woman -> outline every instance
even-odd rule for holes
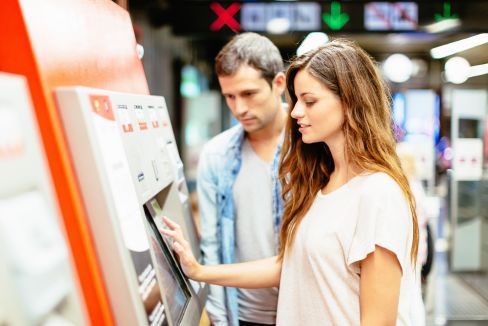
[[[177,225],[166,218],[169,229],[161,231],[174,239],[174,249],[178,254],[185,273],[192,279],[225,286],[255,288],[280,286],[276,325],[411,325],[412,308],[416,297],[411,292],[415,285],[414,268],[417,255],[418,231],[414,201],[406,178],[402,171],[396,153],[391,121],[388,92],[373,61],[361,48],[346,40],[336,40],[294,59],[287,72],[287,92],[291,113],[287,123],[280,168],[285,206],[280,236],[281,244],[279,256],[257,261],[231,265],[201,266],[195,260]]]

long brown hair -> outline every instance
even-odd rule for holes
[[[345,115],[343,130],[346,141],[345,149],[346,156],[353,165],[366,172],[385,172],[397,182],[408,201],[413,221],[413,240],[411,250],[411,260],[415,265],[418,248],[418,229],[414,198],[410,189],[408,180],[403,172],[395,149],[396,145],[393,132],[389,91],[382,79],[375,63],[367,53],[351,41],[338,39],[293,59],[287,71],[287,98],[290,110],[294,109],[297,99],[294,89],[294,80],[297,73],[304,69],[338,96],[343,104]],[[326,186],[334,169],[334,163],[331,152],[325,143],[305,144],[302,140],[295,120],[289,116],[287,123],[279,170],[279,177],[282,184],[282,196],[285,203],[281,230],[279,260],[283,259],[286,249],[291,248],[299,225],[305,214],[311,206],[318,191]]]

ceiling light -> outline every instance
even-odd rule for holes
[[[477,35],[464,39],[433,48],[430,51],[431,56],[435,59],[443,58],[456,53],[464,51],[469,49],[483,44],[488,43],[488,33],[482,33]]]
[[[307,35],[300,45],[297,50],[297,55],[299,56],[309,51],[327,43],[329,40],[327,34],[320,32],[312,32]]]
[[[444,32],[448,30],[450,30],[456,27],[460,26],[461,22],[458,18],[454,18],[450,19],[444,19],[440,21],[427,25],[424,27],[425,31],[429,32],[430,33],[435,33]]]
[[[401,83],[407,81],[410,77],[412,73],[413,69],[413,65],[410,59],[406,56],[402,54],[393,54],[387,58],[383,64],[383,70],[387,78],[392,81],[397,83]]]
[[[471,66],[469,69],[468,76],[470,77],[479,76],[484,74],[488,74],[488,63],[486,64]]]
[[[289,19],[285,18],[274,18],[270,20],[269,20],[266,26],[266,29],[268,33],[275,34],[283,34],[289,31],[290,27],[290,23]]]
[[[445,70],[445,76],[447,81],[456,84],[460,84],[465,82],[469,77],[470,64],[467,60],[461,57],[453,57],[446,61],[444,68]]]

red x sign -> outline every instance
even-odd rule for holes
[[[214,2],[210,4],[210,8],[217,14],[218,18],[209,26],[212,31],[219,31],[226,24],[232,31],[237,32],[240,30],[240,25],[238,21],[233,17],[240,9],[240,4],[236,3],[232,3],[227,9],[224,9],[218,2]]]

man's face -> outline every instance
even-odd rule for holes
[[[262,77],[261,72],[248,65],[242,65],[235,74],[228,76],[219,76],[218,78],[221,88],[222,93],[233,115],[242,125],[247,133],[252,133],[264,129],[275,121],[278,111],[281,107],[281,95],[284,90],[285,83],[283,74],[278,74],[272,82],[272,86]]]

